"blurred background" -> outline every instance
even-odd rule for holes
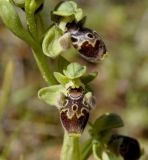
[[[91,84],[93,90],[97,100],[97,107],[91,112],[90,121],[94,121],[97,117],[106,112],[114,112],[119,114],[123,119],[125,126],[118,130],[119,133],[137,138],[144,150],[144,154],[141,158],[141,160],[148,160],[148,0],[141,0],[143,1],[135,0],[76,0],[87,16],[86,26],[95,30],[101,35],[105,42],[108,50],[108,55],[102,62],[97,65],[92,65],[81,59],[74,49],[65,54],[71,61],[78,61],[82,64],[88,66],[88,70],[93,71],[98,71],[98,77]],[[41,87],[46,86],[42,78],[34,60],[29,46],[12,34],[0,20],[0,160],[58,160],[59,158],[63,135],[63,130],[60,123],[58,111],[55,107],[46,105],[46,104],[37,98],[37,92]],[[42,13],[47,24],[50,24],[50,10],[60,1],[56,0],[46,0],[43,12]],[[82,136],[82,141],[88,137],[87,127]]]

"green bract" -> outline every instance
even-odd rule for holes
[[[87,84],[96,78],[96,77],[98,73],[99,72],[93,72],[91,73],[90,73],[87,75],[81,77],[81,81],[85,84]]]
[[[104,131],[108,131],[114,128],[122,127],[123,126],[123,122],[119,115],[118,115],[114,113],[107,113],[98,118],[92,126],[91,132],[92,136],[97,137],[99,134],[100,133]]]
[[[81,66],[80,64],[76,63],[72,63],[70,64],[69,64],[65,70],[63,70],[64,75],[70,79],[75,79],[81,77],[86,71],[86,66]]]
[[[64,50],[59,41],[59,39],[62,35],[63,34],[62,30],[61,30],[57,27],[58,26],[52,25],[49,29],[44,38],[42,45],[43,51],[45,55],[50,57],[53,58],[57,57],[60,53]]]
[[[60,100],[61,96],[61,94],[65,92],[65,88],[61,85],[54,85],[52,86],[43,88],[38,91],[38,97],[44,101],[48,104],[51,105],[58,106],[58,100]]]
[[[74,81],[72,82],[77,86],[79,86],[80,85],[80,80],[81,82],[81,83],[86,84],[88,84],[90,82],[96,77],[97,73],[98,72],[94,72],[87,75],[84,75],[85,71],[86,73],[86,67],[84,66],[79,65],[81,64],[76,63],[72,63],[68,65],[67,66],[66,68],[67,61],[64,61],[63,62],[63,58],[62,60],[63,64],[65,62],[65,65],[63,66],[63,70],[60,71],[63,71],[64,75],[58,72],[54,72],[54,76],[59,83],[63,85],[64,85],[70,82],[70,81]]]
[[[52,13],[52,19],[55,21],[59,20],[59,18],[69,17],[72,19],[70,20],[75,20],[76,22],[80,21],[83,17],[83,12],[81,8],[78,8],[77,4],[75,2],[71,1],[67,1],[60,3],[58,6],[57,5],[55,9]]]

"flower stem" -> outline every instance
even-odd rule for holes
[[[56,80],[54,78],[52,73],[53,73],[50,69],[48,65],[48,60],[44,55],[41,49],[39,48],[37,48],[33,47],[33,54],[37,64],[41,73],[43,78],[45,81],[46,82],[50,85],[52,85],[56,84]]]
[[[92,139],[90,139],[86,142],[85,143],[83,147],[82,146],[81,156],[81,160],[87,160],[92,153]]]
[[[34,57],[36,61],[40,71],[42,75],[44,80],[50,85],[52,85],[56,83],[55,79],[54,78],[52,73],[53,73],[50,69],[48,65],[48,60],[43,53],[41,45],[39,41],[39,39],[37,31],[37,25],[35,20],[35,16],[34,13],[36,8],[36,4],[35,1],[27,0],[25,2],[25,4],[26,18],[28,26],[28,28],[32,36],[29,36],[32,41],[31,40],[31,45]]]
[[[61,156],[60,160],[80,160],[80,135],[70,135],[69,137],[68,133],[65,132],[64,137],[63,145],[62,147]]]
[[[36,5],[35,1],[30,0],[26,0],[25,3],[25,9],[26,17],[28,28],[33,37],[37,39],[35,40],[38,40],[37,25],[36,24],[35,17],[34,13],[36,8],[35,9]]]

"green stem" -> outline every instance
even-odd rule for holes
[[[60,160],[80,160],[80,136],[76,135],[69,136],[65,131],[64,138],[64,140],[61,153],[61,157]]]
[[[97,160],[102,160],[102,149],[100,145],[101,145],[98,141],[94,140],[93,143],[92,147],[94,159]]]
[[[35,2],[31,0],[25,0],[25,4],[26,18],[29,30],[33,37],[36,39],[38,38],[37,27],[35,19],[35,17],[34,13],[36,8],[35,9],[36,5],[35,7]]]
[[[40,71],[42,75],[44,80],[50,85],[52,85],[56,83],[56,82],[54,78],[52,73],[53,73],[49,68],[48,64],[48,60],[43,53],[41,45],[39,41],[39,39],[37,29],[37,25],[35,20],[35,16],[34,13],[36,8],[36,4],[35,1],[30,0],[26,0],[25,3],[26,18],[27,20],[28,28],[32,36],[33,37],[29,36],[30,40],[29,42],[30,42],[33,52],[34,57],[36,61]]]
[[[35,46],[32,46],[33,52],[34,57],[36,61],[40,71],[43,77],[43,78],[45,81],[46,82],[50,85],[52,85],[56,84],[56,81],[53,76],[53,73],[50,69],[48,65],[48,60],[44,55],[41,48],[38,46],[39,47]]]
[[[87,160],[92,153],[92,139],[89,139],[84,145],[81,152],[81,158],[82,156],[81,160]]]

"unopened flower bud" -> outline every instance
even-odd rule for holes
[[[139,144],[137,140],[133,138],[125,136],[119,135],[112,135],[112,136],[108,144],[110,150],[114,153],[120,155],[125,159],[123,160],[138,160],[140,158],[141,154],[141,152]]]

